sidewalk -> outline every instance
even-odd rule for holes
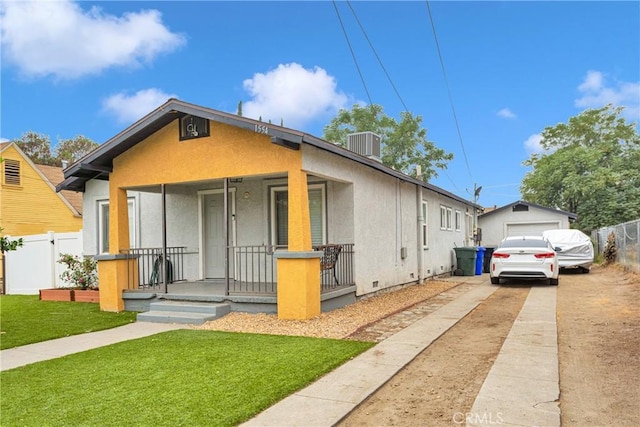
[[[123,341],[144,337],[166,331],[183,328],[184,325],[165,324],[142,322],[137,322],[106,330],[72,336],[23,346],[0,351],[0,371],[8,370],[33,363],[60,357]]]

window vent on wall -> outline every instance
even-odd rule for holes
[[[360,132],[358,133],[354,133],[347,136],[347,149],[348,149],[356,153],[374,160],[381,162],[381,137],[378,135],[371,132]]]
[[[512,207],[512,211],[515,212],[525,212],[529,210],[529,206],[524,204],[517,204]]]
[[[4,163],[4,183],[12,185],[21,185],[20,176],[20,162],[17,160],[9,159],[5,159],[3,163]]]

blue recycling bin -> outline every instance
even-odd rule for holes
[[[483,271],[483,266],[484,254],[486,249],[482,246],[478,246],[477,248],[476,246],[477,253],[475,267],[475,274],[477,275],[481,275]]]

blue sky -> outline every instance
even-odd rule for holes
[[[432,183],[470,200],[474,184],[483,187],[478,203],[488,206],[508,204],[520,198],[519,185],[527,170],[521,163],[537,150],[542,129],[568,120],[587,108],[598,108],[608,103],[624,106],[627,119],[638,122],[640,117],[640,2],[515,2],[434,1],[427,3],[423,1],[391,2],[281,2],[151,1],[75,2],[66,0],[27,2],[4,0],[1,5],[2,51],[0,139],[11,140],[30,130],[48,135],[53,142],[81,134],[102,144],[171,97],[232,113],[242,100],[244,116],[261,118],[318,136],[339,109],[371,101],[384,107],[386,114],[397,118],[404,109],[421,116],[430,140],[456,157]],[[446,75],[445,80],[431,24],[432,18]],[[349,45],[357,60],[357,69]]]

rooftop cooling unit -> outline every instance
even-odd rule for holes
[[[348,135],[347,138],[347,149],[348,149],[356,153],[374,160],[381,162],[381,137],[378,135],[371,132],[361,132]]]

